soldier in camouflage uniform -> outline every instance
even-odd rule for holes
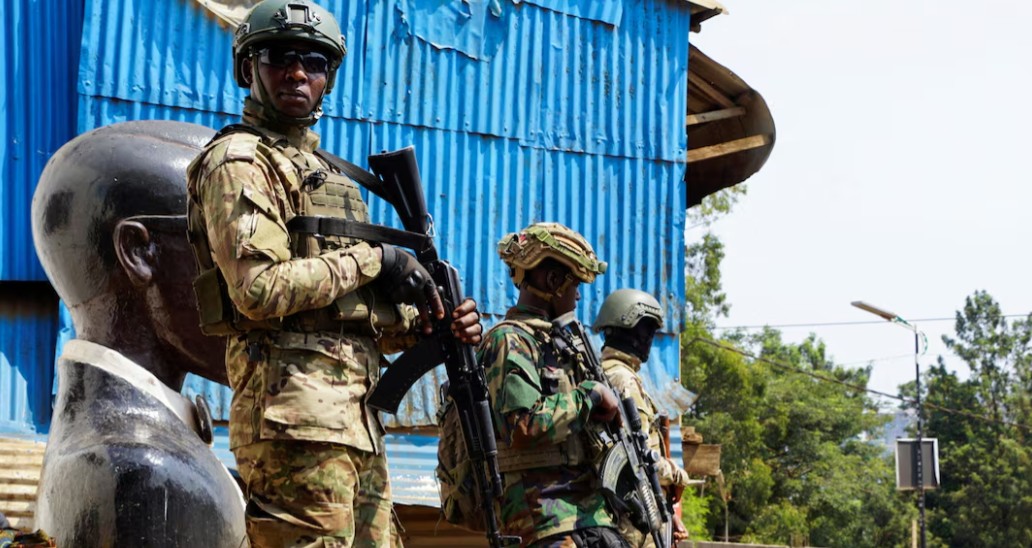
[[[605,343],[602,349],[602,367],[613,388],[623,397],[633,397],[644,424],[649,426],[649,446],[660,454],[662,439],[655,420],[658,410],[656,404],[644,389],[639,373],[642,364],[648,360],[655,333],[663,326],[663,315],[659,302],[651,295],[640,290],[620,289],[609,295],[600,309],[592,329],[604,335]],[[657,466],[660,484],[677,501],[690,480],[687,473],[671,458],[660,458]],[[655,547],[653,539],[636,528],[625,518],[620,524],[620,530],[633,547]],[[674,541],[688,537],[682,523],[675,518]]]
[[[547,547],[598,546],[627,546],[614,527],[616,522],[600,492],[600,481],[594,461],[601,449],[584,432],[591,421],[609,422],[617,416],[619,406],[614,393],[601,383],[585,380],[587,374],[574,364],[558,360],[550,342],[551,320],[576,308],[579,283],[590,283],[606,269],[582,236],[557,223],[536,223],[499,241],[498,251],[519,291],[519,303],[508,311],[505,319],[489,331],[477,354],[485,368],[495,416],[499,465],[504,485],[500,511],[504,533],[521,536],[524,546]]]
[[[252,546],[388,546],[399,543],[394,526],[382,427],[377,416],[364,402],[379,375],[383,353],[398,351],[414,342],[413,326],[417,315],[428,333],[430,316],[444,317],[440,299],[427,273],[411,255],[386,244],[298,228],[297,222],[330,216],[335,221],[368,223],[368,212],[355,181],[341,173],[345,163],[318,150],[319,136],[308,128],[320,118],[323,96],[330,90],[345,52],[343,37],[332,14],[307,0],[266,0],[253,8],[237,31],[234,42],[234,74],[238,84],[249,89],[241,124],[225,128],[188,167],[190,234],[201,272],[195,283],[202,326],[208,334],[229,335],[225,364],[234,393],[230,413],[230,442],[248,495],[247,530]],[[460,341],[479,343],[481,328],[474,303],[468,300],[456,307],[452,329]]]

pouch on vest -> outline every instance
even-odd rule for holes
[[[226,336],[242,334],[257,329],[266,329],[275,330],[281,328],[281,321],[277,319],[258,321],[248,319],[239,313],[228,296],[228,287],[220,270],[216,267],[211,267],[201,272],[193,281],[193,287],[197,301],[200,323],[199,327],[202,333],[209,336]]]
[[[473,469],[466,447],[457,409],[450,398],[446,398],[438,414],[439,431],[437,475],[442,515],[446,521],[473,532],[486,532],[484,508],[473,473]],[[496,507],[496,515],[498,515],[498,501],[491,501]],[[448,390],[446,384],[442,391]]]

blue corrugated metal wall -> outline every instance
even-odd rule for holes
[[[68,1],[57,9],[50,3],[33,0],[6,0],[0,3],[0,72],[8,77],[0,88],[0,144],[0,315],[0,430],[25,434],[45,432],[49,424],[51,391],[58,308],[56,298],[35,255],[31,236],[30,203],[37,178],[52,153],[76,134],[76,85],[83,16],[83,1]]]
[[[57,319],[58,301],[53,290],[47,282],[0,282],[0,431],[28,434],[47,432],[51,415],[51,388],[53,381],[54,350],[58,331]]]
[[[0,280],[46,280],[45,276],[34,252],[29,217],[31,199],[36,181],[50,155],[75,134],[75,88],[83,15],[82,2],[73,0],[61,3],[59,10],[52,3],[35,0],[4,0],[0,5],[0,72],[8,77],[0,88],[0,110],[4,118],[0,126],[0,224]]]
[[[449,21],[456,44],[443,44],[425,31],[448,14],[421,0],[321,2],[344,22],[349,50],[318,127],[325,148],[359,161],[371,152],[416,144],[430,209],[438,223],[442,253],[463,272],[467,290],[494,321],[515,301],[515,292],[493,250],[500,236],[536,220],[557,220],[580,230],[612,265],[609,273],[583,292],[582,319],[588,321],[608,291],[622,287],[638,287],[661,296],[672,327],[680,325],[683,288],[684,169],[688,18],[686,4],[651,1],[605,2],[592,11],[587,2],[550,6],[503,3],[501,13]],[[122,120],[154,118],[185,120],[217,128],[237,116],[244,93],[231,82],[231,34],[195,4],[178,1],[88,0],[80,72],[79,131]],[[678,375],[678,347],[676,335],[660,336],[649,373],[653,386],[663,386]],[[426,424],[432,417],[437,380],[429,377],[415,390],[395,425]],[[187,391],[210,394],[215,413],[224,417],[229,394],[191,380]],[[373,218],[393,224],[395,215],[382,203],[373,203]],[[162,22],[154,27],[133,22]],[[480,37],[475,44],[462,36]]]

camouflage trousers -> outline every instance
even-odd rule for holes
[[[240,474],[245,483],[249,500],[246,515],[246,529],[252,548],[304,548],[378,547],[393,548],[402,546],[393,511],[386,457],[336,444],[316,442],[281,440],[266,440],[236,448],[234,452]]]

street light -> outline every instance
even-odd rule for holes
[[[925,498],[923,472],[922,443],[923,431],[920,372],[918,359],[920,354],[920,340],[924,334],[918,330],[916,326],[908,322],[896,314],[861,301],[852,301],[852,306],[873,314],[895,324],[900,325],[914,332],[915,357],[916,403],[917,426],[916,455],[916,480],[918,485],[919,497],[918,503],[920,516],[920,548],[925,548],[926,544],[925,511]]]

